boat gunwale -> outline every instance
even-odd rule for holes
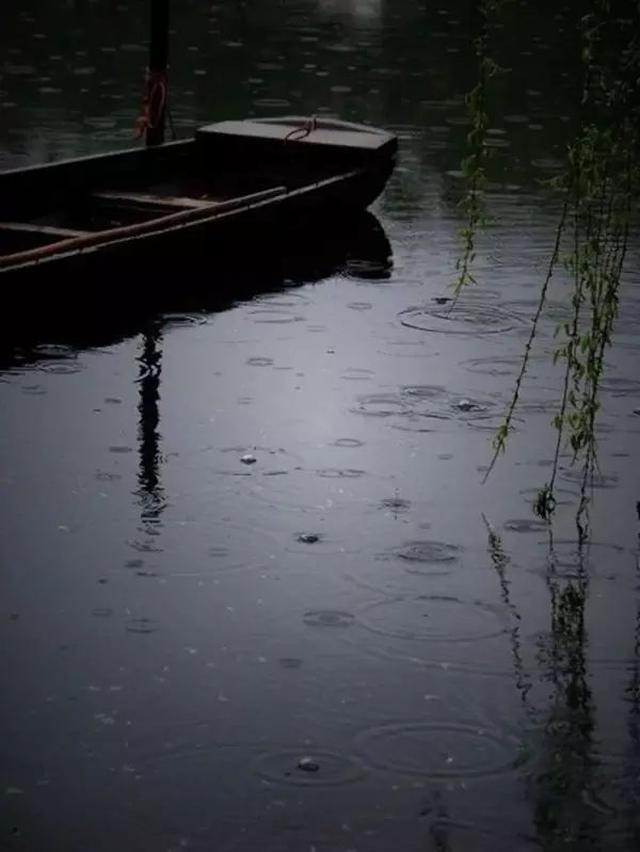
[[[68,157],[45,163],[38,163],[6,169],[0,171],[0,188],[3,179],[17,178],[23,176],[27,177],[59,169],[62,171],[65,167],[85,165],[98,165],[102,162],[113,162],[117,160],[135,157],[160,157],[166,153],[173,153],[181,148],[186,148],[191,145],[196,146],[198,141],[194,138],[169,141],[157,148],[128,147],[123,149],[84,155],[79,157]]]

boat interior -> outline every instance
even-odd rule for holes
[[[192,140],[170,143],[151,149],[137,149],[38,166],[0,174],[0,257],[131,226],[142,225],[171,217],[171,221],[187,221],[278,197],[348,171],[362,161],[362,139],[367,152],[369,135],[378,144],[379,135],[339,123],[325,122],[310,129],[285,121],[225,122],[201,128]]]
[[[333,174],[326,168],[311,169],[266,167],[257,164],[238,173],[232,169],[218,168],[211,162],[202,164],[198,156],[191,161],[170,163],[164,175],[156,169],[105,169],[103,174],[93,174],[90,181],[74,180],[71,187],[52,187],[46,194],[48,203],[40,203],[28,211],[18,209],[13,216],[2,215],[0,219],[0,255],[23,251],[67,239],[153,221],[179,213],[193,213],[222,212],[233,207],[283,195],[310,182],[314,183]]]

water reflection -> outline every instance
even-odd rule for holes
[[[623,787],[622,796],[625,806],[625,821],[629,837],[636,848],[640,846],[640,672],[640,531],[638,537],[638,548],[635,555],[636,567],[636,612],[633,647],[629,672],[629,682],[625,690],[625,699],[628,704],[628,721],[629,745],[623,760],[622,783]],[[640,503],[637,503],[638,518],[640,522]]]
[[[161,322],[156,319],[142,335],[139,376],[139,423],[138,430],[139,448],[138,495],[140,499],[142,525],[147,534],[158,534],[161,513],[164,507],[164,493],[160,477],[160,413],[159,408],[161,371],[162,345]]]
[[[566,554],[558,554],[551,526],[547,530],[547,566],[546,583],[549,596],[550,629],[539,642],[537,661],[542,681],[548,689],[547,698],[540,700],[545,691],[535,687],[523,653],[521,630],[524,615],[513,599],[507,569],[511,567],[511,560],[499,536],[483,514],[488,533],[488,550],[499,580],[501,597],[512,618],[510,635],[514,680],[531,727],[531,741],[523,744],[523,750],[516,762],[528,767],[533,808],[533,819],[540,847],[549,852],[565,849],[578,850],[626,849],[638,836],[637,812],[638,796],[637,771],[640,756],[638,736],[639,684],[638,650],[640,646],[640,605],[637,609],[630,681],[625,691],[629,707],[629,743],[622,780],[608,778],[603,761],[611,762],[611,757],[596,735],[596,706],[591,686],[587,655],[588,639],[586,612],[591,578],[588,545],[578,540],[572,546],[572,571],[569,577],[565,571]],[[623,824],[621,830],[617,819],[621,815]]]
[[[578,569],[576,579],[567,579],[557,576],[555,552],[550,538],[548,586],[550,596],[551,624],[548,642],[541,647],[539,658],[542,671],[551,688],[549,713],[545,721],[539,755],[541,766],[536,782],[534,821],[544,849],[553,852],[560,849],[600,850],[604,848],[602,833],[604,823],[616,811],[603,800],[604,780],[600,773],[594,738],[595,710],[589,679],[586,656],[587,637],[585,611],[589,585],[582,544],[577,543]]]
[[[515,683],[527,716],[533,720],[536,714],[530,703],[529,694],[532,688],[531,677],[527,670],[523,655],[521,631],[522,615],[518,607],[513,601],[510,588],[511,584],[507,571],[511,566],[511,561],[505,549],[501,538],[483,513],[482,517],[487,530],[488,552],[499,582],[500,592],[500,597],[510,618],[510,626],[509,633]]]

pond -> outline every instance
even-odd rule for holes
[[[209,120],[250,115],[329,114],[386,127],[400,137],[399,163],[382,198],[349,231],[288,248],[278,260],[203,270],[184,258],[185,278],[208,275],[212,291],[195,302],[179,293],[168,310],[127,317],[126,303],[98,323],[41,324],[0,346],[1,784],[0,848],[10,850],[256,850],[278,852],[571,849],[632,851],[640,842],[640,518],[639,245],[631,245],[615,343],[607,357],[589,547],[579,548],[574,518],[581,480],[563,455],[554,523],[544,524],[531,510],[537,490],[549,477],[561,372],[551,361],[556,326],[569,311],[570,287],[559,275],[541,324],[508,451],[483,485],[494,433],[510,398],[557,224],[558,206],[539,181],[557,174],[576,106],[571,4],[535,12],[524,2],[506,20],[502,49],[512,70],[498,81],[488,204],[492,220],[479,240],[475,284],[452,310],[449,302],[460,245],[460,160],[468,127],[463,95],[474,84],[474,21],[466,1],[366,0],[212,3],[188,1],[176,5],[172,22],[171,115],[178,137]],[[0,71],[0,169],[131,145],[146,55],[146,3],[5,0]]]

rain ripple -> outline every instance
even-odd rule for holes
[[[305,751],[290,749],[260,755],[254,764],[253,771],[266,782],[298,787],[312,787],[339,786],[359,781],[364,775],[363,768],[358,761],[344,754],[324,750],[312,751],[307,756],[308,746]]]
[[[437,576],[448,574],[452,565],[459,559],[461,548],[451,544],[430,540],[415,540],[409,541],[398,547],[378,554],[376,558],[382,561],[397,561],[403,565],[405,571],[410,574],[429,576]]]
[[[465,601],[453,596],[439,595],[421,595],[414,598],[398,598],[391,600],[376,601],[366,607],[360,620],[363,626],[375,633],[395,638],[424,641],[466,642],[497,637],[506,631],[506,621],[501,612],[491,605],[478,601]]]
[[[468,724],[434,723],[419,721],[385,724],[368,730],[357,736],[356,745],[365,763],[376,769],[433,780],[444,779],[467,779],[487,777],[511,771],[523,761],[518,760],[518,743],[505,738],[483,727]]]
[[[472,421],[478,418],[491,416],[496,406],[495,401],[474,399],[450,392],[445,387],[434,385],[411,385],[401,387],[399,391],[394,393],[377,393],[359,396],[357,400],[357,407],[351,408],[352,412],[371,417],[388,418],[396,418],[393,424],[395,428],[407,431],[431,431],[432,422],[425,426],[424,421],[457,420]]]
[[[443,299],[432,299],[433,305],[411,307],[399,313],[402,326],[428,332],[451,334],[460,334],[479,335],[503,333],[512,330],[523,322],[519,316],[496,304],[470,300],[460,300],[453,306],[448,304],[449,300],[442,305]]]

